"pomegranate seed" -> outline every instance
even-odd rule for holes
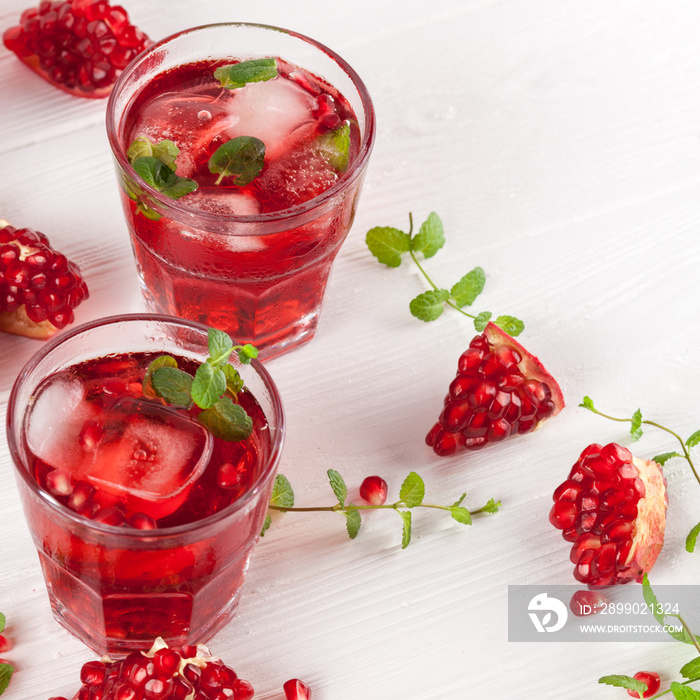
[[[234,696],[235,700],[251,700],[254,696],[254,690],[252,685],[247,681],[243,680],[239,678],[236,681],[233,688],[234,692]]]
[[[71,476],[67,471],[59,469],[54,469],[46,475],[46,487],[49,492],[57,496],[66,496],[70,495],[73,489]]]
[[[387,501],[388,486],[385,480],[378,476],[369,476],[364,479],[360,486],[360,496],[371,505],[382,505]]]
[[[10,640],[4,635],[0,635],[0,653],[8,652],[13,646]]]
[[[597,591],[585,590],[579,590],[574,593],[570,601],[569,607],[574,615],[579,617],[586,616],[598,613],[608,605],[609,601],[605,595]]]
[[[660,687],[660,677],[658,673],[641,671],[635,674],[633,678],[647,685],[647,690],[642,694],[642,698],[649,698],[656,694]],[[637,691],[627,690],[629,695],[634,698],[640,698],[640,696]]]
[[[153,660],[155,667],[156,674],[167,676],[172,676],[175,672],[178,669],[181,657],[174,649],[164,648],[159,650],[153,655]]]
[[[99,422],[93,420],[89,420],[84,423],[78,438],[79,443],[84,450],[91,451],[95,449],[101,440],[104,430],[102,426]]]
[[[290,679],[284,683],[283,688],[285,694],[286,700],[308,700],[311,696],[311,688],[305,683],[298,679]]]
[[[157,523],[150,515],[138,512],[129,515],[126,521],[129,526],[136,529],[147,530],[152,530],[157,529]]]
[[[92,686],[101,685],[105,679],[107,670],[105,664],[99,661],[93,661],[83,664],[80,674],[81,682],[88,686]]]
[[[222,488],[234,488],[239,486],[242,481],[242,477],[236,466],[227,462],[220,466],[217,472],[217,484]]]
[[[93,521],[109,525],[116,526],[122,525],[125,521],[125,515],[123,510],[117,506],[112,506],[101,509],[93,516]]]

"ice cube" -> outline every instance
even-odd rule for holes
[[[205,469],[212,452],[212,436],[202,425],[171,408],[132,397],[123,397],[111,407],[104,422],[104,434],[94,453],[94,461],[87,474],[87,479],[97,488],[122,499],[128,511],[145,513],[157,520],[176,511],[184,501],[191,487]]]
[[[227,188],[219,186],[209,187],[204,186],[189,195],[186,201],[188,206],[194,207],[203,211],[223,215],[231,215],[248,216],[260,213],[261,208],[254,196],[249,193],[245,193],[236,188]]]
[[[94,419],[99,411],[98,407],[86,401],[84,387],[78,378],[67,372],[59,372],[48,379],[37,391],[25,422],[25,435],[29,450],[40,459],[55,468],[64,470],[72,474],[74,478],[80,478],[89,466],[89,457],[81,447],[79,441],[80,433],[86,421]]]
[[[296,83],[290,80],[279,77],[268,81],[249,83],[244,87],[231,91],[232,99],[227,102],[229,110],[234,117],[227,129],[230,138],[242,135],[252,136],[264,141],[266,148],[266,161],[277,158],[289,147],[289,143],[308,130],[303,127],[313,128],[313,111],[317,106],[316,98]]]

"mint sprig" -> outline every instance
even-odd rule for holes
[[[0,663],[0,696],[4,693],[8,686],[15,669],[10,663]],[[0,613],[0,634],[4,631],[6,623],[6,616],[2,613]]]
[[[267,511],[289,512],[331,512],[341,514],[345,519],[349,539],[355,539],[360,532],[363,512],[371,510],[393,510],[400,516],[402,524],[402,549],[410,545],[412,534],[412,514],[414,509],[419,508],[437,509],[448,512],[455,521],[464,525],[472,525],[472,516],[483,513],[492,514],[498,512],[501,502],[491,499],[483,506],[472,511],[461,505],[466,496],[464,493],[453,505],[444,505],[425,503],[425,485],[423,479],[415,472],[410,472],[401,484],[398,500],[390,504],[376,505],[359,505],[347,501],[348,491],[345,481],[339,472],[330,468],[327,472],[330,486],[337,501],[334,505],[326,506],[296,507],[294,492],[288,478],[280,473],[276,477]],[[265,534],[272,524],[272,515],[268,512],[260,535]]]
[[[238,186],[244,186],[251,183],[259,174],[264,165],[265,145],[261,140],[250,136],[238,136],[221,145],[211,157],[208,164],[210,173],[220,175],[214,184],[219,185],[224,177],[234,177],[233,183]]]
[[[670,459],[679,458],[685,459],[699,484],[700,482],[700,474],[694,463],[690,453],[691,449],[700,443],[700,430],[695,431],[685,440],[676,432],[655,421],[647,420],[642,417],[641,409],[637,409],[629,418],[611,416],[598,410],[589,396],[585,396],[579,406],[609,420],[630,423],[630,436],[632,441],[638,441],[643,436],[643,426],[653,426],[673,436],[678,442],[680,446],[680,451],[671,451],[662,453],[653,457],[653,460],[663,467]],[[686,550],[691,553],[695,550],[700,529],[700,522],[691,529],[686,539]]]
[[[232,353],[236,352],[241,363],[248,364],[258,355],[257,349],[249,344],[235,346],[228,334],[211,327],[208,331],[208,346],[209,356],[196,370],[194,376],[178,367],[176,358],[168,355],[159,356],[148,366],[142,385],[142,393],[148,398],[159,398],[173,406],[188,409],[195,405],[201,409],[196,419],[215,436],[227,441],[238,441],[246,439],[252,432],[253,426],[252,421],[243,407],[236,403],[237,396],[244,386],[239,373],[228,361]]]
[[[214,71],[214,76],[221,84],[221,86],[227,89],[235,89],[243,87],[248,83],[259,82],[263,82],[275,78],[278,74],[276,58],[262,58],[258,59],[253,59],[219,67]]]
[[[651,587],[647,574],[645,572],[642,583],[642,591],[644,600],[656,620],[666,631],[672,637],[678,641],[691,645],[700,654],[700,643],[681,614],[663,612],[667,609],[659,602]],[[667,690],[656,693],[650,700],[660,698],[670,693],[675,700],[700,700],[700,692],[688,686],[689,684],[700,680],[700,655],[681,666],[680,675],[687,680],[681,683],[676,681],[672,682]],[[647,689],[647,685],[627,675],[619,674],[605,675],[599,679],[598,683],[622,688],[637,691],[640,697]],[[674,625],[668,625],[667,618],[674,618],[679,621],[682,631],[677,631]]]
[[[166,139],[154,144],[147,138],[142,136],[134,140],[127,150],[127,157],[135,171],[143,181],[166,196],[172,199],[179,199],[198,189],[198,184],[192,179],[181,177],[176,174],[176,161],[180,151],[175,143]],[[140,186],[128,177],[123,177],[122,186],[128,197],[137,203],[137,212],[152,220],[157,220],[162,217],[152,206],[150,199]]]
[[[476,314],[465,311],[463,307],[472,305],[484,289],[485,283],[485,274],[483,269],[477,266],[467,273],[449,289],[437,286],[433,281],[419,261],[417,254],[421,253],[424,259],[432,258],[445,244],[444,228],[441,220],[436,213],[432,212],[414,236],[412,214],[409,214],[409,232],[391,227],[374,227],[366,233],[366,245],[379,262],[389,267],[400,267],[404,254],[408,253],[432,289],[417,295],[409,304],[411,314],[420,320],[427,322],[435,320],[441,316],[446,305],[471,318],[477,331],[481,333],[492,318],[491,312],[486,311]],[[524,322],[512,316],[500,315],[492,322],[513,337],[519,335],[524,330]]]

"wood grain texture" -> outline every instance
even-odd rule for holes
[[[593,441],[630,443],[624,428],[576,408],[585,393],[610,412],[628,416],[636,407],[687,435],[700,427],[700,295],[698,288],[700,201],[700,13],[695,0],[592,0],[582,4],[540,0],[444,0],[438,3],[391,0],[289,3],[277,0],[251,5],[214,0],[198,3],[135,0],[126,4],[133,19],[155,39],[194,24],[218,21],[253,21],[292,28],[334,47],[363,75],[375,102],[379,132],[355,225],[334,266],[317,335],[310,345],[268,363],[287,407],[288,433],[281,466],[304,504],[333,502],[324,472],[331,466],[344,474],[353,498],[366,474],[383,474],[394,495],[409,470],[424,476],[431,501],[448,502],[467,490],[468,506],[499,497],[504,510],[465,529],[442,514],[416,513],[412,546],[400,550],[400,520],[392,513],[372,513],[354,543],[347,540],[340,515],[282,515],[256,549],[237,617],[209,645],[254,685],[261,700],[279,699],[284,680],[300,676],[313,686],[314,700],[385,700],[622,698],[625,691],[599,687],[598,676],[656,669],[666,687],[692,654],[677,644],[514,644],[507,641],[507,585],[573,583],[567,546],[546,520],[552,494],[584,446]],[[93,295],[78,311],[78,321],[143,309],[104,130],[104,102],[78,100],[50,88],[0,46],[0,217],[47,232],[55,244],[80,263]],[[410,318],[408,302],[426,286],[406,265],[392,271],[378,265],[364,247],[365,232],[374,225],[407,226],[409,211],[420,222],[434,209],[446,226],[447,244],[425,267],[446,286],[477,264],[487,271],[487,286],[476,307],[525,319],[523,341],[560,381],[569,405],[556,421],[531,435],[470,455],[438,460],[423,444],[423,436],[437,416],[460,354],[475,333],[468,320],[450,312],[431,325]],[[39,567],[20,508],[7,449],[0,450],[0,609],[7,614],[19,670],[5,696],[10,700],[42,700],[75,692],[80,664],[94,656],[52,620]],[[699,557],[683,552],[684,535],[700,518],[700,490],[680,461],[666,466],[671,502],[666,546],[653,572],[655,583],[698,583]],[[13,381],[38,344],[4,336],[0,340],[0,399],[3,414]],[[651,428],[633,450],[645,458],[676,447]],[[12,24],[20,13],[16,0],[0,0],[0,28]]]

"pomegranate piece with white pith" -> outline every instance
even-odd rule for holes
[[[127,11],[119,5],[111,6],[108,0],[43,0],[38,6],[26,9],[22,14],[17,25],[6,30],[3,35],[3,43],[28,66],[51,84],[73,95],[92,98],[102,98],[108,95],[117,78],[130,61],[150,43],[146,35],[130,23]]]
[[[558,414],[564,406],[564,399],[560,387],[537,358],[528,352],[522,345],[493,323],[489,323],[482,334],[474,338],[459,360],[457,375],[450,385],[439,419],[427,435],[426,442],[440,456],[451,455],[463,449],[475,450],[514,435],[528,433],[540,427],[547,420]]]
[[[158,639],[148,652],[133,652],[120,660],[111,660],[108,656],[99,661],[86,662],[82,667],[80,673],[81,687],[71,700],[251,700],[255,694],[250,683],[238,677],[234,670],[212,655],[204,645],[182,647],[178,649],[169,649],[162,639]],[[49,700],[66,700],[61,697],[55,696]]]
[[[570,558],[574,566],[574,577],[579,581],[592,587],[641,581],[644,574],[651,570],[663,546],[667,504],[666,482],[661,467],[655,462],[634,457],[628,449],[614,443],[604,446],[592,444],[585,448],[565,481],[555,490],[549,518],[552,525],[561,530],[565,540],[573,543]]]
[[[73,310],[90,295],[77,265],[53,249],[44,234],[25,228],[16,229],[0,218],[0,331],[41,339],[47,338],[74,321]]]

